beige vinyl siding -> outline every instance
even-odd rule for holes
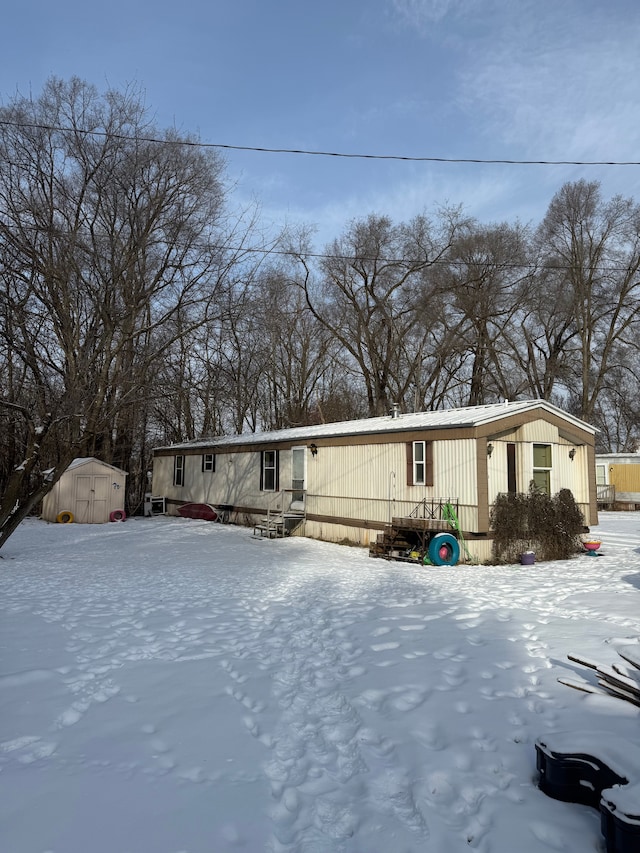
[[[554,425],[541,420],[536,420],[523,424],[518,431],[518,440],[523,442],[540,443],[557,443],[559,438],[558,428]]]
[[[477,479],[475,461],[475,439],[460,439],[453,441],[433,441],[434,486],[408,486],[406,482],[406,441],[377,445],[363,445],[319,448],[317,457],[309,461],[308,476],[307,514],[323,517],[365,519],[382,523],[388,523],[390,518],[409,515],[423,499],[449,498],[459,501],[461,522],[468,529],[475,529],[477,525],[476,496],[477,492]]]
[[[367,499],[375,497],[380,500],[387,501],[391,493],[399,500],[405,499],[409,493],[419,499],[426,493],[433,491],[431,487],[420,486],[410,487],[406,486],[406,444],[402,443],[375,445],[363,445],[323,448],[312,468],[316,468],[311,493],[325,495],[329,498],[343,499],[351,497],[355,499]]]
[[[574,443],[560,437],[557,428],[543,422],[534,422],[521,427],[517,443],[509,437],[491,440],[493,451],[491,457],[487,459],[488,485],[488,500],[491,505],[498,494],[508,490],[507,447],[508,443],[516,443],[517,491],[526,492],[533,477],[534,463],[534,455],[533,444],[547,444],[551,446],[552,464],[550,478],[550,490],[553,495],[563,488],[570,488],[577,502],[584,505],[585,518],[590,518],[588,509],[590,492],[588,477],[588,446]],[[568,456],[572,448],[576,451],[573,460]]]
[[[309,491],[315,494],[334,496],[338,498],[369,498],[376,496],[382,500],[387,500],[391,491],[396,500],[416,504],[425,497],[448,497],[457,498],[464,503],[474,503],[477,487],[475,465],[475,440],[433,441],[434,486],[406,486],[406,442],[399,442],[376,445],[362,445],[320,448],[316,457],[308,463]]]
[[[475,439],[433,442],[434,486],[406,486],[406,442],[370,445],[321,446],[316,456],[307,458],[307,513],[338,518],[366,519],[386,523],[391,512],[395,515],[407,515],[425,498],[456,498],[462,506],[475,507],[477,484],[475,461]],[[181,503],[190,501],[230,504],[247,507],[266,507],[272,493],[259,492],[260,451],[227,453],[217,450],[215,473],[201,472],[201,455],[186,455],[184,487],[173,486],[173,456],[156,456],[154,463],[153,493]],[[280,451],[280,488],[291,488],[291,449]],[[468,522],[475,527],[475,510],[470,517],[467,510]]]
[[[173,472],[174,456],[156,456],[154,460],[152,492],[156,495],[161,495],[178,504],[193,502],[253,505],[252,499],[262,494],[259,488],[261,459],[259,451],[241,453],[227,453],[216,451],[216,472],[202,471],[202,454],[189,454],[184,456],[184,486],[173,485]],[[281,484],[287,481],[283,478],[282,453],[280,470]]]

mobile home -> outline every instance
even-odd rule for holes
[[[597,524],[594,441],[596,429],[546,401],[534,400],[389,416],[243,435],[222,436],[157,448],[153,458],[153,493],[164,497],[168,514],[175,514],[184,503],[200,502],[216,506],[233,522],[260,526],[271,511],[284,513],[284,523],[297,533],[316,538],[369,545],[396,519],[433,513],[434,507],[455,506],[459,529],[478,561],[488,559],[491,552],[490,507],[499,492],[527,492],[531,481],[552,495],[564,487],[571,490],[588,526]]]
[[[627,510],[635,510],[640,509],[640,452],[621,452],[617,453],[596,454],[596,475],[598,502],[603,508]]]

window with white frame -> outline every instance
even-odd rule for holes
[[[173,484],[180,487],[184,485],[184,475],[185,459],[184,455],[176,455],[174,458],[174,471]]]
[[[407,443],[407,485],[414,485],[433,486],[433,442],[429,441],[414,441]]]
[[[548,444],[533,444],[533,479],[536,489],[550,495],[551,491],[552,450],[552,445]]]
[[[215,472],[215,454],[211,453],[202,455],[202,472]]]
[[[426,477],[425,442],[423,441],[415,441],[413,444],[413,481],[414,485],[425,485],[425,475]]]
[[[596,485],[606,485],[606,464],[596,464]]]
[[[265,450],[261,452],[261,464],[260,491],[277,491],[279,487],[279,451],[275,450]]]

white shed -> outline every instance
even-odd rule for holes
[[[75,459],[69,466],[49,493],[44,497],[42,517],[48,521],[73,521],[77,523],[104,523],[109,521],[113,512],[117,517],[124,518],[124,507],[127,473],[116,467],[92,457]]]

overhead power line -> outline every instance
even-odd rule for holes
[[[330,151],[292,148],[275,148],[259,146],[237,145],[226,143],[211,143],[182,139],[165,139],[143,136],[131,136],[103,131],[88,130],[36,123],[11,121],[0,119],[0,125],[37,129],[46,131],[83,133],[88,136],[172,145],[180,145],[208,149],[216,149],[275,154],[284,154],[352,159],[458,164],[568,166],[640,166],[640,161],[592,160],[548,160],[493,158],[419,156]]]
[[[233,150],[291,154],[342,158],[380,160],[390,160],[416,162],[427,162],[461,164],[536,165],[567,165],[590,166],[640,166],[640,161],[605,161],[533,160],[469,158],[452,158],[448,157],[371,154],[336,152],[316,150],[253,147],[224,144],[211,144],[214,147]]]
[[[241,256],[255,254],[267,256],[286,257],[297,259],[342,261],[346,263],[383,263],[391,265],[411,264],[406,258],[368,255],[332,253],[286,248],[235,245],[205,241],[196,241],[191,247],[198,250],[236,253]],[[496,270],[525,270],[531,274],[555,271],[565,272],[574,269],[572,265],[546,259],[528,261],[501,261],[488,258],[464,258],[448,257],[445,253],[442,257],[425,258],[423,263],[427,266],[458,268],[492,268]],[[20,229],[53,238],[67,238],[76,236],[72,231],[54,227],[50,225],[43,227],[33,224],[22,224]],[[627,266],[609,266],[598,263],[584,265],[581,270],[603,274],[622,274],[635,276],[635,270]],[[0,221],[0,236],[7,237],[11,232],[12,224]]]

